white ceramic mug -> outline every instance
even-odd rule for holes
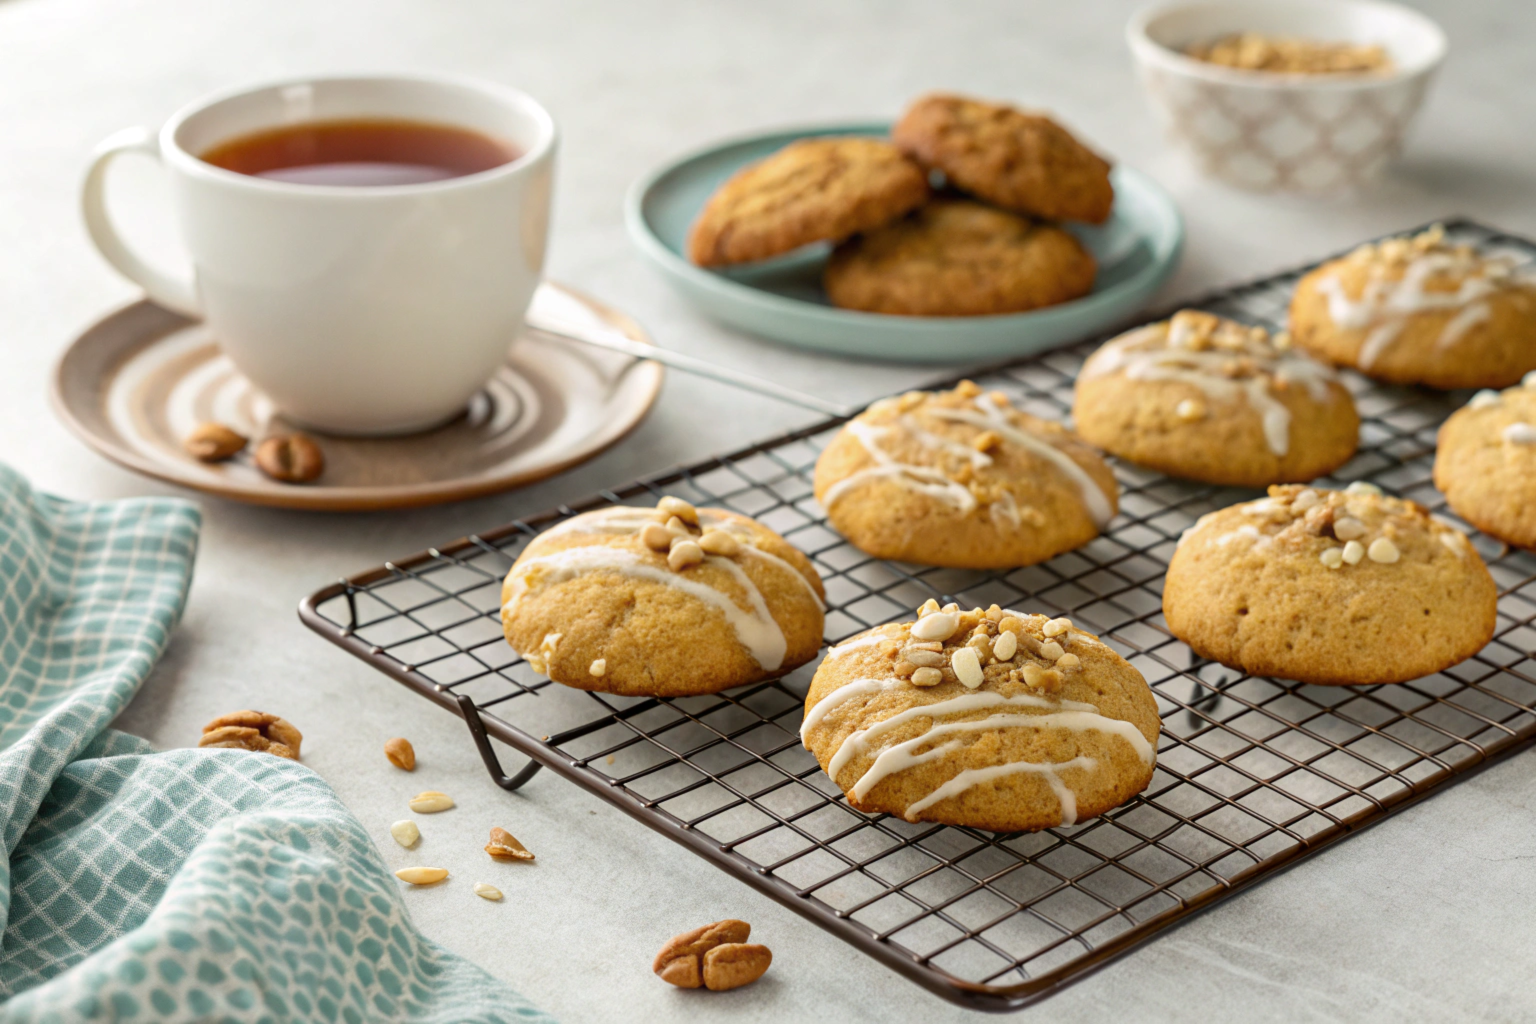
[[[549,224],[556,132],[551,116],[528,95],[499,85],[444,77],[388,76],[301,79],[242,89],[196,102],[173,116],[156,135],[134,128],[114,135],[99,146],[83,187],[83,214],[92,239],[106,259],[162,306],[207,321],[226,354],[288,417],[325,432],[392,435],[426,428],[456,416],[505,359],[541,276]],[[510,144],[520,157],[487,171],[435,182],[390,186],[300,185],[223,170],[198,158],[212,147],[243,135],[296,123],[356,118],[400,119],[469,128]],[[175,220],[192,265],[180,269],[156,266],[131,248],[111,223],[104,196],[108,168],[126,153],[158,158],[170,180]]]

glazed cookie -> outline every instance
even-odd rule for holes
[[[679,696],[709,693],[783,674],[813,658],[820,647],[824,619],[822,582],[807,557],[776,533],[750,518],[720,509],[700,509],[670,496],[653,508],[617,506],[576,516],[536,536],[515,562],[502,587],[502,623],[507,640],[532,668],[567,686],[626,695]]]
[[[1465,520],[1491,536],[1517,547],[1536,550],[1536,372],[1527,375],[1522,386],[1501,392],[1481,391],[1440,427],[1434,467],[1434,485],[1444,493],[1451,508]]]
[[[1305,481],[1330,472],[1349,460],[1358,444],[1359,418],[1350,395],[1329,367],[1290,347],[1288,338],[1199,311],[1183,310],[1169,320],[1138,328],[1107,343],[1087,360],[1076,381],[1073,415],[1076,429],[1087,442],[1130,461],[1175,476],[1223,485],[1261,488],[1276,482]]]
[[[1298,284],[1290,306],[1290,331],[1296,344],[1335,364],[1352,366],[1383,381],[1448,389],[1511,386],[1536,367],[1536,279],[1506,257],[1483,257],[1467,245],[1449,245],[1438,227],[1411,238],[1398,238],[1362,247],[1307,274]]]
[[[890,314],[924,316],[965,316],[1018,312],[1068,301],[1091,292],[1097,263],[1077,239],[1064,230],[968,200],[947,198],[930,202],[904,218],[842,243],[834,252],[825,270],[824,287],[834,306]]]
[[[809,685],[801,740],[857,810],[1002,832],[1029,831],[1077,823],[1114,808],[1145,789],[1152,777],[1160,725],[1155,699],[1140,672],[1096,638],[1068,621],[993,607],[965,612],[931,601],[918,610],[918,621],[880,626],[831,649]]]
[[[1372,485],[1357,482],[1341,493],[1293,485],[1270,487],[1268,498],[1229,507],[1203,517],[1182,537],[1167,570],[1162,605],[1169,630],[1201,656],[1247,673],[1331,685],[1405,682],[1449,667],[1475,654],[1491,639],[1495,625],[1497,591],[1488,571],[1464,534],[1437,521],[1415,502],[1384,496]]]
[[[880,226],[922,204],[929,194],[926,174],[888,142],[863,136],[802,139],[731,176],[708,200],[690,232],[688,243],[689,258],[700,266],[719,266],[766,259],[818,241],[836,241]]]
[[[951,95],[929,95],[914,102],[891,131],[896,146],[923,165],[941,171],[954,187],[1017,213],[1053,220],[1077,220],[1098,224],[1107,220],[1115,197],[1109,175],[1111,165],[1079,142],[1071,133],[1044,115]]]
[[[976,384],[966,380],[950,392],[913,392],[877,402],[846,424],[819,456],[814,472],[814,490],[832,525],[854,545],[875,557],[957,568],[1001,568],[1033,564],[1082,545],[1097,535],[1117,511],[1118,485],[1101,457],[1062,426],[1016,411],[1001,392],[984,393]]]

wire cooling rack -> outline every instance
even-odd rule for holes
[[[1161,614],[1161,579],[1178,537],[1198,516],[1254,494],[1180,482],[1117,461],[1122,510],[1103,537],[1046,563],[1010,571],[978,573],[873,560],[847,544],[828,525],[811,492],[814,458],[841,421],[833,420],[382,566],[318,591],[299,610],[305,624],[435,703],[464,716],[494,778],[513,789],[546,765],[930,990],[970,1008],[1007,1011],[1043,998],[1160,931],[1536,740],[1536,558],[1474,533],[1448,511],[1430,482],[1436,429],[1464,397],[1382,386],[1350,373],[1346,378],[1362,414],[1361,451],[1332,481],[1371,480],[1468,529],[1501,590],[1496,637],[1479,655],[1444,672],[1396,686],[1320,687],[1242,675],[1199,658],[1169,634]],[[826,582],[828,642],[910,613],[927,598],[1069,616],[1129,658],[1152,686],[1163,718],[1157,770],[1145,793],[1097,819],[1037,833],[998,834],[854,812],[796,737],[812,666],[774,681],[696,699],[630,699],[567,689],[533,673],[504,643],[498,621],[500,582],[529,537],[570,515],[612,503],[652,504],[663,493],[755,516],[809,554]],[[1095,341],[988,372],[977,379],[1038,416],[1066,417],[1076,372]],[[1229,289],[1192,305],[1272,328],[1281,327],[1298,270]],[[1536,245],[1460,220],[1448,226],[1451,238],[1531,258]],[[504,776],[488,735],[533,758],[517,776]]]

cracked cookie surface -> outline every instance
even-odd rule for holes
[[[926,173],[887,141],[869,137],[804,138],[737,172],[710,196],[689,232],[688,257],[700,266],[721,266],[771,258],[815,242],[841,240],[856,233],[874,229],[922,204],[930,195]]]

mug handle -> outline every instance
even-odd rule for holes
[[[112,223],[105,200],[105,182],[110,167],[117,157],[131,153],[145,154],[160,162],[161,152],[156,136],[139,126],[118,132],[104,140],[97,147],[82,187],[82,212],[89,235],[102,256],[121,274],[143,288],[150,299],[159,305],[191,318],[200,319],[203,315],[191,274],[181,275],[167,273],[142,258],[126,244]]]

